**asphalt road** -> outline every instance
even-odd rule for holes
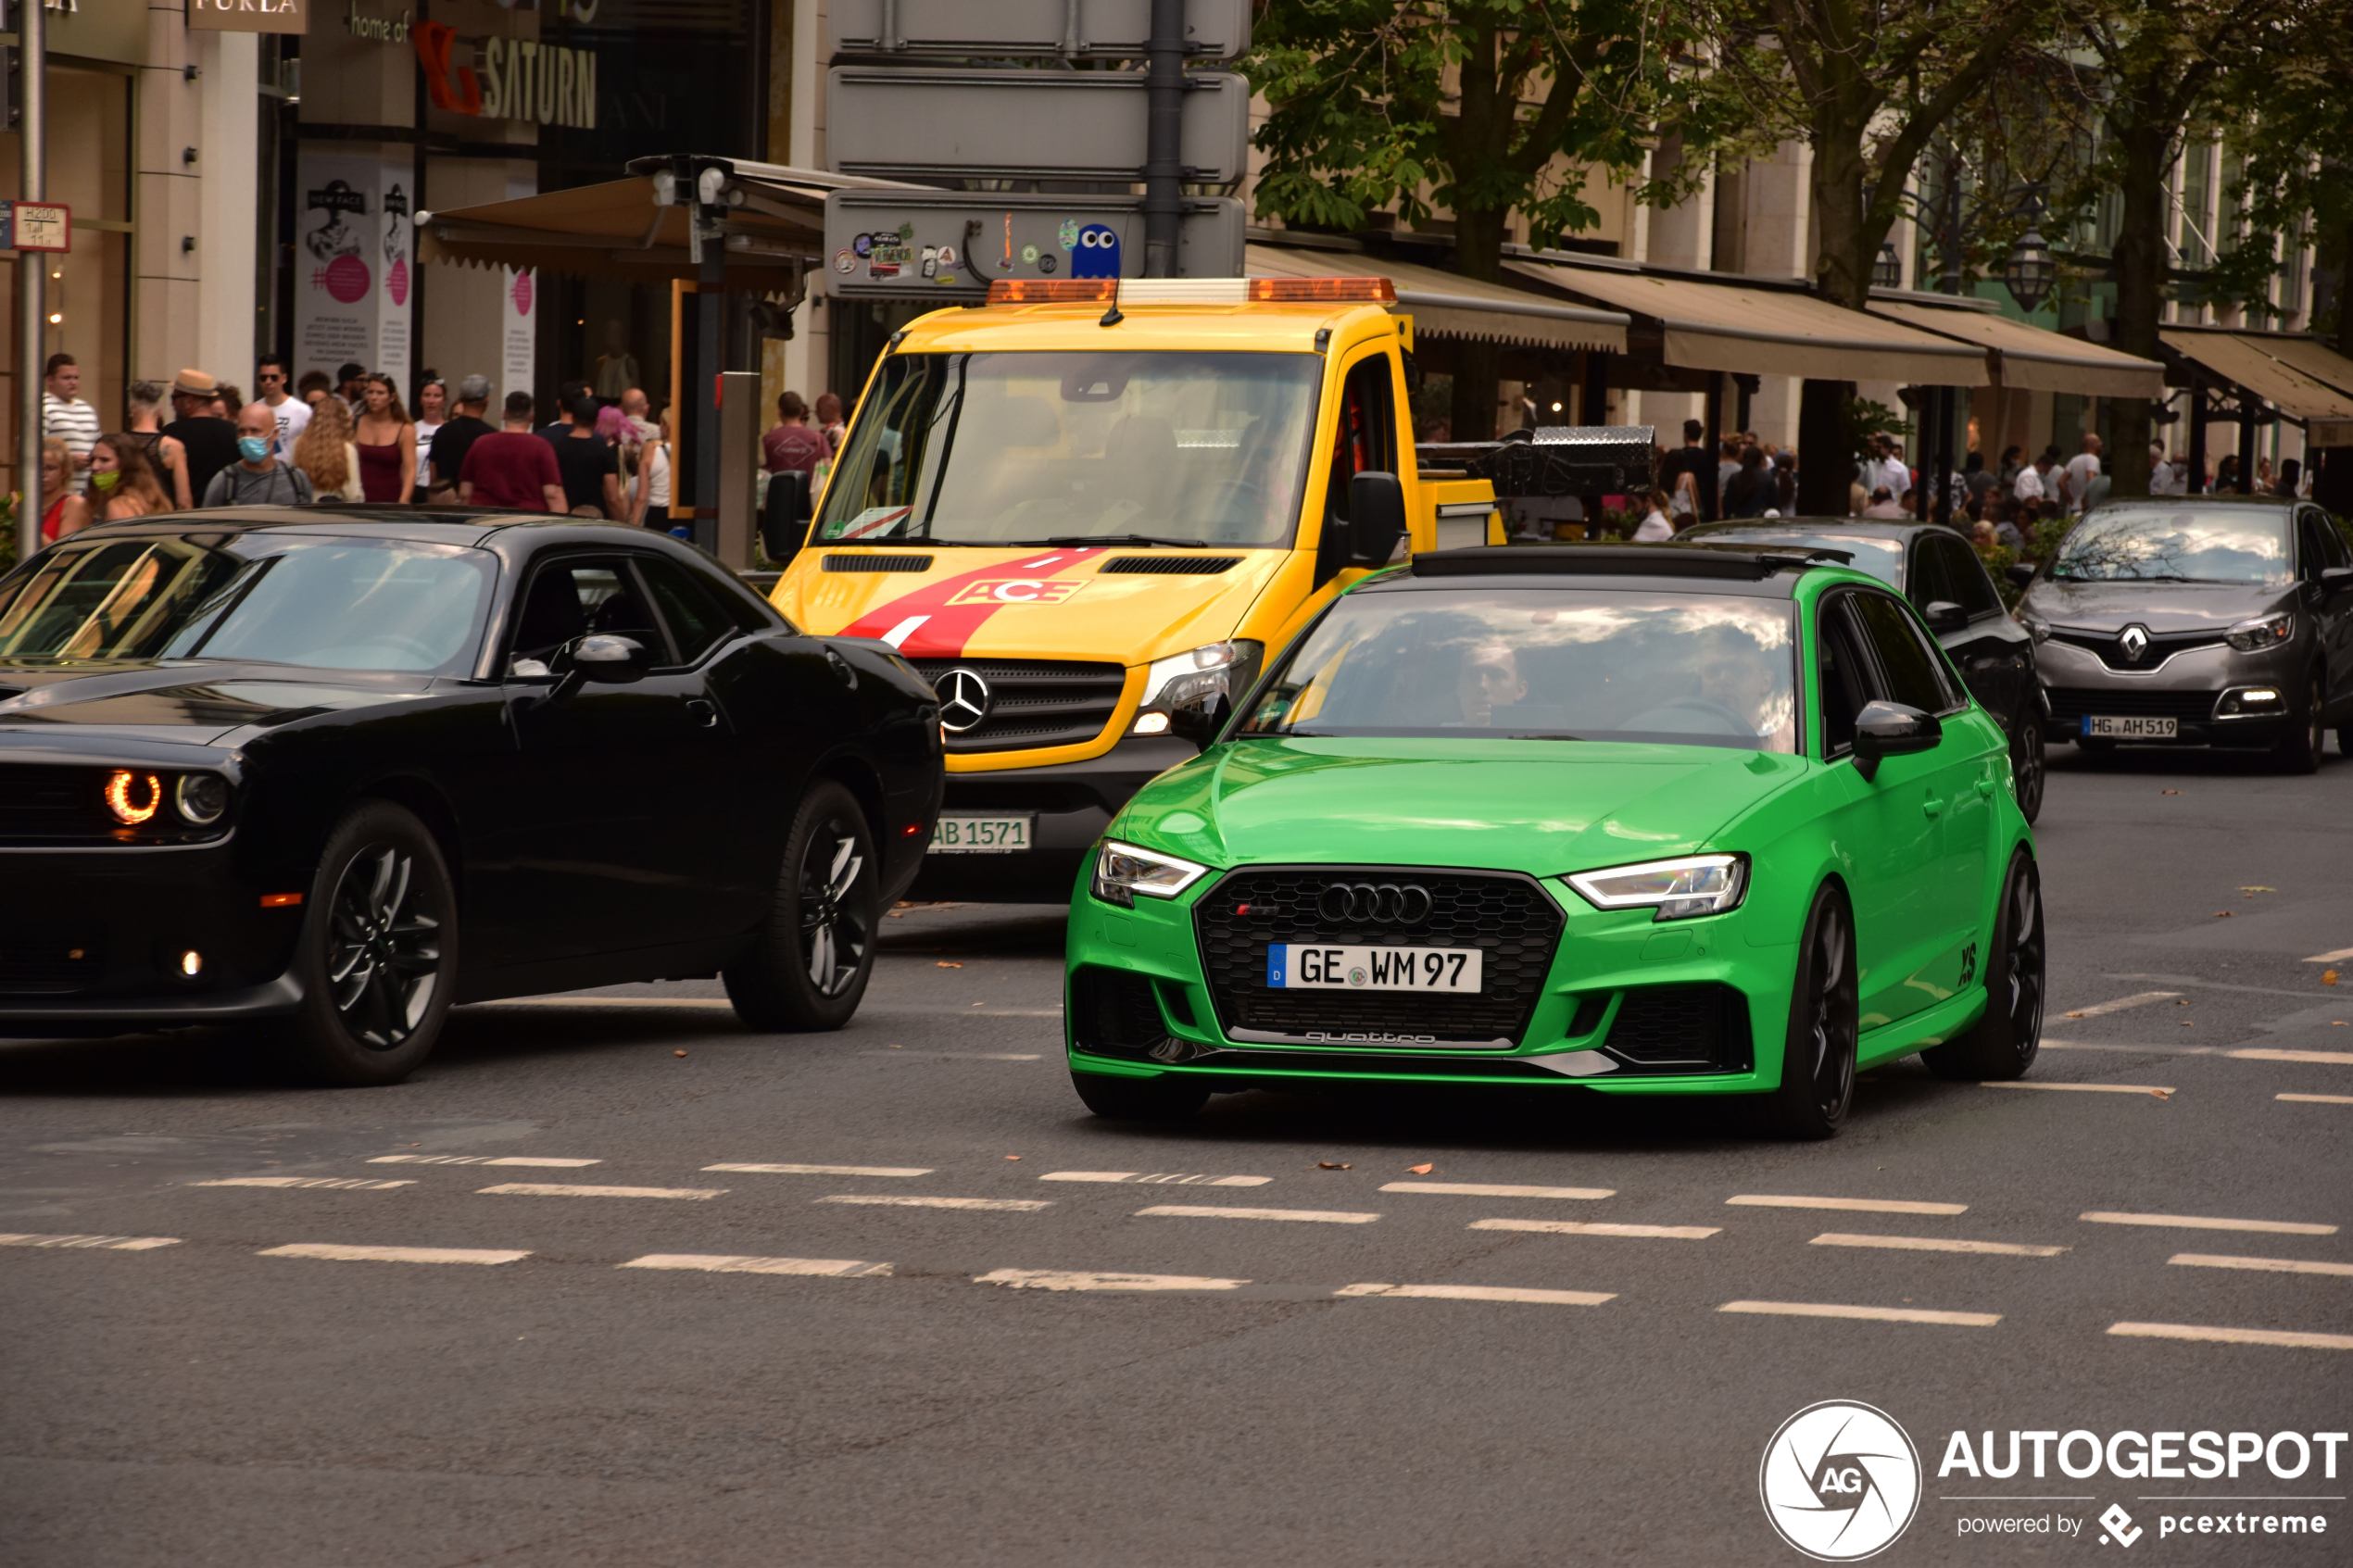
[[[1879,1562],[1995,1563],[2100,1554],[2171,1562],[2344,1562],[2353,1447],[2287,1479],[2255,1461],[2217,1481],[1938,1474],[1953,1432],[2344,1432],[2353,1407],[2353,953],[2340,989],[2314,956],[2353,947],[2353,759],[2287,779],[2225,758],[2129,756],[2097,771],[2058,750],[2041,838],[2054,968],[2048,1047],[2025,1089],[1944,1084],[1910,1060],[1866,1076],[1847,1134],[1828,1145],[1771,1144],[1703,1108],[1532,1092],[1224,1097],[1181,1129],[1113,1127],[1081,1111],[1060,1062],[1058,910],[919,908],[897,916],[864,1011],[837,1036],[750,1035],[698,984],[466,1010],[410,1085],[365,1092],[290,1087],[233,1036],[0,1047],[0,1560],[13,1565],[366,1565],[1793,1563],[1759,1500],[1759,1461],[1785,1419],[1818,1400],[1865,1401],[1902,1424],[1924,1465],[1917,1516]],[[2321,1518],[2322,1537],[2172,1534],[2161,1521],[2197,1514]],[[2121,1323],[2321,1337],[2284,1344],[2113,1333]],[[2129,1553],[2102,1547],[2109,1504],[2131,1514]],[[2326,1264],[2320,1272],[2187,1262],[2197,1257]],[[2222,1228],[2097,1220],[2098,1213],[2221,1220]],[[2049,1533],[1963,1535],[2012,1517]],[[1928,1317],[1822,1316],[1825,1305]]]

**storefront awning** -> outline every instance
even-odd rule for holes
[[[1973,386],[1982,381],[1982,351],[1883,318],[1843,308],[1811,295],[1732,282],[1716,283],[1605,268],[1507,260],[1506,269],[1542,283],[1659,320],[1665,332],[1664,358],[1667,364],[1698,369],[1844,381],[1882,381],[1914,384]]]
[[[2304,374],[2342,393],[2353,394],[2353,360],[2310,337],[2267,334],[2240,334],[2243,340],[2253,344],[2264,353]]]
[[[1388,277],[1393,282],[1401,310],[1414,317],[1416,337],[1450,338],[1567,350],[1626,351],[1629,319],[1621,312],[1561,304],[1504,285],[1484,282],[1405,262],[1353,252],[1249,244],[1246,248],[1245,274],[1254,277]]]
[[[2053,392],[2108,397],[2160,400],[2166,396],[2163,363],[2065,336],[1989,310],[1960,307],[1941,307],[1906,300],[1874,299],[1870,313],[1982,346],[1987,372],[1979,384],[2015,390]]]
[[[2353,391],[2341,391],[2275,356],[2271,349],[2274,340],[2220,330],[2162,329],[2159,338],[2168,347],[2299,421],[2337,423],[2353,420]]]

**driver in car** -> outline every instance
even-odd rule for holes
[[[1462,722],[1468,727],[1490,727],[1495,707],[1515,704],[1526,697],[1529,684],[1518,669],[1516,651],[1508,643],[1494,641],[1473,646],[1466,650],[1457,675],[1457,696],[1462,709]]]

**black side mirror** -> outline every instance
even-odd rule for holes
[[[629,684],[641,678],[651,665],[651,656],[644,645],[633,638],[612,633],[592,633],[577,639],[569,648],[567,674],[575,682],[593,682],[600,684]]]
[[[1940,634],[1966,631],[1969,623],[1969,614],[1961,605],[1947,601],[1931,601],[1923,609],[1923,619],[1931,631]]]
[[[811,510],[808,473],[789,470],[771,475],[759,522],[761,553],[780,566],[788,564],[804,544]]]
[[[1349,496],[1348,564],[1356,567],[1388,566],[1400,541],[1407,537],[1408,530],[1402,483],[1394,473],[1369,470],[1353,476]]]
[[[2325,596],[2332,596],[2353,588],[2353,568],[2325,568],[2321,574],[2320,583]]]
[[[1230,704],[1220,695],[1205,705],[1180,707],[1170,711],[1170,733],[1200,749],[1205,749],[1223,728],[1231,710]]]
[[[2032,583],[2036,569],[2031,564],[2020,562],[2012,564],[2005,569],[2005,577],[2015,587],[2023,590]]]
[[[1866,705],[1857,716],[1853,749],[1857,771],[1869,782],[1874,779],[1880,764],[1886,757],[1912,754],[1932,749],[1941,742],[1942,725],[1937,717],[1903,704],[1876,700]]]

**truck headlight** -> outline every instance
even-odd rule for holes
[[[1221,696],[1230,703],[1238,701],[1253,679],[1264,650],[1262,643],[1247,640],[1233,640],[1208,645],[1154,662],[1149,667],[1139,707],[1147,710],[1208,706]]]
[[[1108,839],[1099,848],[1092,890],[1098,899],[1131,909],[1138,895],[1162,899],[1176,897],[1208,872],[1209,868],[1188,860]]]
[[[1602,910],[1655,906],[1658,922],[1726,912],[1739,906],[1746,890],[1747,857],[1735,853],[1658,860],[1567,875],[1563,878],[1590,903]]]
[[[2230,628],[2224,638],[2232,648],[2241,651],[2258,651],[2277,646],[2289,641],[2293,634],[2294,620],[2292,613],[2283,612],[2270,616],[2241,622]]]

